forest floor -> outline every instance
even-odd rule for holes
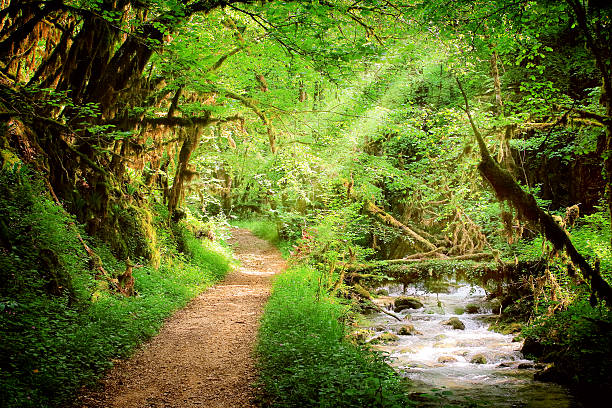
[[[282,271],[286,265],[277,249],[267,242],[256,237],[245,229],[233,229],[231,243],[242,265],[232,272],[221,282],[200,295],[166,322],[158,335],[145,345],[130,359],[118,362],[104,377],[96,388],[84,391],[78,398],[79,405],[84,408],[119,407],[252,407],[255,390],[253,386],[256,375],[253,354],[259,319],[270,292],[271,276]]]

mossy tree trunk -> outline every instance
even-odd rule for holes
[[[579,267],[583,275],[590,283],[593,294],[606,301],[608,307],[612,308],[612,287],[601,277],[598,267],[593,268],[585,258],[574,246],[566,231],[547,213],[538,206],[534,196],[524,191],[509,172],[501,167],[492,157],[480,132],[476,126],[471,115],[467,97],[458,78],[457,83],[464,98],[466,113],[478,144],[481,158],[478,168],[481,174],[493,188],[498,198],[502,201],[507,201],[518,211],[519,217],[534,224],[540,228],[543,236],[551,242],[557,250],[565,250],[573,263]]]

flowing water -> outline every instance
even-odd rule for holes
[[[420,333],[415,335],[400,335],[397,343],[375,346],[390,355],[391,366],[412,381],[413,396],[422,400],[419,406],[428,407],[522,407],[545,408],[582,407],[572,397],[567,390],[559,385],[534,381],[532,376],[536,370],[532,361],[526,360],[520,352],[522,343],[515,340],[513,335],[505,335],[488,330],[485,320],[493,315],[485,300],[485,291],[481,288],[464,284],[451,285],[451,293],[432,294],[413,286],[404,287],[399,285],[385,287],[390,297],[378,299],[379,304],[391,303],[396,296],[416,296],[425,306],[421,308],[405,310],[397,314],[405,319],[400,322],[385,314],[380,313],[370,316],[371,328],[378,335],[382,332],[397,333],[402,326],[410,324]],[[442,323],[452,317],[460,319],[465,325],[465,330],[455,329]],[[479,305],[478,313],[463,313],[463,309],[470,305]]]

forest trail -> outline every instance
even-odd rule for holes
[[[79,403],[83,408],[120,407],[251,407],[254,393],[252,386],[255,376],[254,362],[252,354],[256,339],[259,318],[271,288],[271,276],[283,270],[285,264],[278,250],[268,243],[244,229],[233,229],[231,242],[241,263],[240,267],[233,271],[222,281],[197,297],[185,308],[179,311],[165,323],[159,334],[128,360],[117,363],[104,377],[98,390],[90,390],[79,397]]]

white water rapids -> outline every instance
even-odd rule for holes
[[[531,361],[524,359],[520,351],[522,342],[513,340],[514,335],[505,335],[487,330],[488,323],[483,322],[483,317],[491,316],[491,309],[487,310],[484,290],[478,287],[463,284],[454,286],[455,290],[447,294],[431,294],[412,286],[405,288],[401,285],[384,286],[389,292],[389,298],[383,297],[376,302],[382,305],[392,302],[395,297],[407,295],[416,297],[424,304],[424,308],[404,310],[398,314],[406,320],[400,322],[385,314],[379,313],[369,316],[370,328],[378,335],[382,332],[397,333],[402,326],[411,324],[421,334],[411,335],[401,335],[396,343],[374,346],[378,349],[389,354],[391,365],[413,383],[413,395],[422,400],[419,406],[426,407],[512,407],[549,408],[582,407],[572,397],[567,390],[559,385],[534,381],[533,376],[535,370]],[[463,331],[441,323],[452,317],[458,318],[466,325]],[[479,305],[480,311],[474,314],[461,313],[468,304]]]

